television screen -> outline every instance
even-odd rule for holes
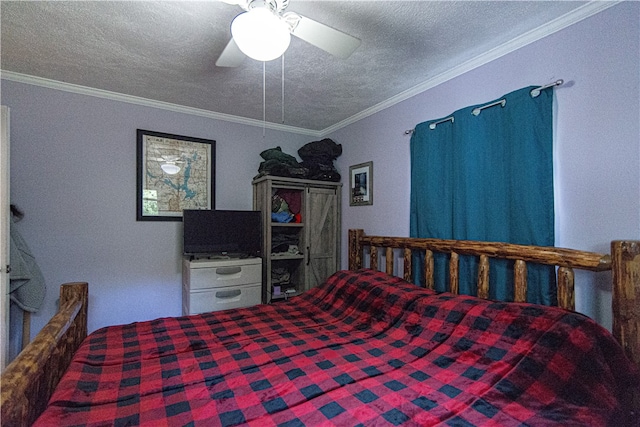
[[[216,256],[223,255],[235,257],[261,256],[262,229],[260,211],[218,210],[183,210],[183,251],[185,255],[198,256]]]

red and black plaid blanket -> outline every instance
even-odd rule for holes
[[[36,426],[283,426],[383,426],[442,425],[460,426],[623,425],[622,392],[640,384],[640,377],[610,334],[586,317],[559,309],[523,304],[491,302],[465,296],[438,294],[375,271],[337,272],[325,284],[287,302],[235,310],[156,320],[103,328],[89,335],[79,350]]]

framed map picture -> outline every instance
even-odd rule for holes
[[[137,129],[137,221],[181,221],[183,209],[215,209],[214,191],[215,185],[215,140],[210,140],[169,134]]]

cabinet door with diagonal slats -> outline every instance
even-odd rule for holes
[[[307,273],[306,290],[314,287],[323,282],[328,277],[339,269],[340,257],[340,193],[337,188],[320,188],[309,186],[307,190],[307,249]]]

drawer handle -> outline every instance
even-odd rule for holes
[[[219,298],[223,299],[236,297],[240,295],[241,294],[241,290],[232,290],[228,291],[222,291],[216,292],[216,297]]]
[[[219,275],[229,275],[239,273],[241,272],[241,266],[233,266],[231,267],[220,267],[216,269],[216,273]]]

